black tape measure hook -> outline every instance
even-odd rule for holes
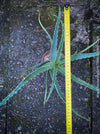
[[[69,4],[70,3],[66,4],[63,6],[67,9],[65,10],[68,10],[68,7],[71,5]]]

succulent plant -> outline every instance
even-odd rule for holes
[[[53,91],[54,88],[54,86],[59,96],[65,104],[65,97],[62,92],[57,79],[57,74],[58,72],[62,74],[63,75],[65,75],[65,67],[63,65],[65,62],[65,58],[61,56],[62,48],[63,50],[64,38],[64,25],[61,19],[61,9],[59,6],[59,9],[58,16],[53,15],[57,18],[57,20],[53,36],[53,40],[50,35],[47,31],[42,24],[40,20],[40,14],[38,18],[41,26],[48,36],[51,44],[50,57],[50,61],[46,61],[38,64],[32,67],[31,67],[24,72],[23,72],[21,76],[26,72],[30,70],[34,70],[32,72],[25,77],[11,93],[5,98],[0,102],[0,106],[2,105],[8,100],[15,94],[27,83],[34,77],[35,77],[41,73],[45,72],[46,70],[46,86],[44,98],[44,104],[48,101]],[[76,60],[89,58],[94,57],[100,55],[100,52],[90,53],[83,53],[86,51],[97,43],[100,39],[98,39],[98,40],[88,47],[81,51],[73,54],[72,56],[71,54],[71,61],[75,61]],[[100,90],[96,87],[95,86],[88,83],[77,77],[73,74],[71,74],[71,79],[77,83],[78,83],[94,91],[96,91],[100,93]],[[48,74],[49,72],[52,81],[50,89],[48,95],[47,92],[47,84]],[[62,27],[62,32],[61,39],[59,45],[58,43],[58,33],[60,22]],[[72,110],[73,112],[80,117],[86,120],[88,120],[88,119],[84,117],[79,114],[73,109]],[[57,47],[57,43],[58,45],[58,46]],[[58,47],[58,49],[56,48]]]

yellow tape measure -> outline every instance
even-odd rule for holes
[[[64,22],[65,38],[65,83],[66,93],[65,91],[66,99],[66,133],[68,134],[72,134],[72,105],[71,101],[72,103],[71,98],[71,58],[70,54],[71,56],[70,49],[71,49],[70,46],[70,6],[65,6],[64,9]]]

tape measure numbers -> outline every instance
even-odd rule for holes
[[[66,133],[68,134],[72,134],[72,108],[71,93],[71,56],[70,56],[71,54],[70,49],[71,51],[70,44],[70,7],[68,4],[68,7],[64,7],[64,22],[65,38],[65,84],[66,92],[65,90],[66,102]]]

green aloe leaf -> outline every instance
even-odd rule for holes
[[[72,74],[71,75],[71,79],[77,83],[87,87],[92,90],[95,91],[99,92],[100,94],[100,90],[95,86],[84,81]]]
[[[48,74],[49,72],[47,70],[46,75],[46,86],[44,99],[44,104],[45,106],[47,95],[47,86]]]
[[[57,92],[59,96],[63,101],[64,102],[65,102],[65,98],[62,92],[57,80],[57,77],[55,80],[55,87]],[[51,77],[53,77],[52,74]]]
[[[47,102],[51,95],[54,88],[56,76],[57,75],[57,71],[55,67],[51,70],[51,75],[53,75],[52,80],[52,82],[50,90],[47,98],[46,101]]]
[[[98,42],[99,42],[100,38],[97,40],[92,44],[83,50],[79,52],[80,54],[86,51],[92,47]]]
[[[93,57],[98,56],[100,55],[100,52],[96,52],[98,53],[89,53],[79,54],[75,54],[71,56],[71,61],[75,61],[76,60],[89,58]],[[59,62],[59,65],[63,65],[65,62],[65,58],[61,58]]]
[[[66,103],[65,98],[65,97],[62,92],[58,83],[57,78],[55,81],[55,87],[57,92],[59,96],[62,100],[65,104]],[[75,109],[72,108],[73,113],[74,113],[81,118],[87,121],[89,121],[87,118],[81,115],[77,112],[76,113]]]
[[[89,119],[81,115],[72,108],[73,113],[74,113],[79,117],[87,121],[89,121]]]
[[[55,60],[56,56],[57,43],[58,37],[58,32],[60,21],[61,12],[61,8],[59,6],[59,11],[57,21],[55,28],[54,35],[53,36],[53,40],[51,48],[51,51],[50,60],[53,61]]]
[[[52,69],[53,64],[50,62],[41,67],[36,69],[36,70],[31,73],[25,77],[13,91],[4,99],[2,100],[4,101],[0,102],[0,106],[3,104],[15,94],[27,83],[30,81],[28,80],[30,80],[34,77],[45,71],[48,71],[46,70]]]
[[[24,76],[22,75],[24,74],[28,71],[36,69],[44,65],[48,62],[50,61],[45,61],[47,62],[39,63],[39,64],[29,68],[22,73],[20,77]]]
[[[73,61],[81,59],[89,58],[93,57],[98,56],[100,55],[100,52],[96,52],[98,53],[88,53],[80,54],[76,54],[71,56],[71,61]]]
[[[65,58],[64,57],[60,59],[59,64],[60,65],[66,64],[65,63]]]
[[[64,42],[64,25],[62,21],[60,20],[62,27],[62,34],[61,39],[59,44],[58,53],[57,51],[56,61],[59,61],[60,57],[61,59],[61,54]],[[55,16],[57,19],[57,16],[56,15],[52,15]]]
[[[86,82],[83,80],[82,80],[74,75],[72,73],[71,75],[71,79],[77,83],[87,87],[92,90],[95,91],[99,92],[100,94],[100,90],[95,86]],[[58,71],[63,75],[65,75],[65,68],[62,66],[58,66],[58,70],[56,71]]]
[[[65,68],[62,66],[57,66],[57,71],[61,73],[61,74],[65,76]]]
[[[39,12],[38,19],[39,23],[43,30],[45,31],[49,38],[51,44],[52,44],[52,40],[50,35],[42,24],[40,20],[40,14]]]
[[[62,25],[62,35],[61,39],[58,50],[56,58],[57,61],[60,60],[61,56],[61,54],[64,42],[64,26],[62,22],[61,21]]]

